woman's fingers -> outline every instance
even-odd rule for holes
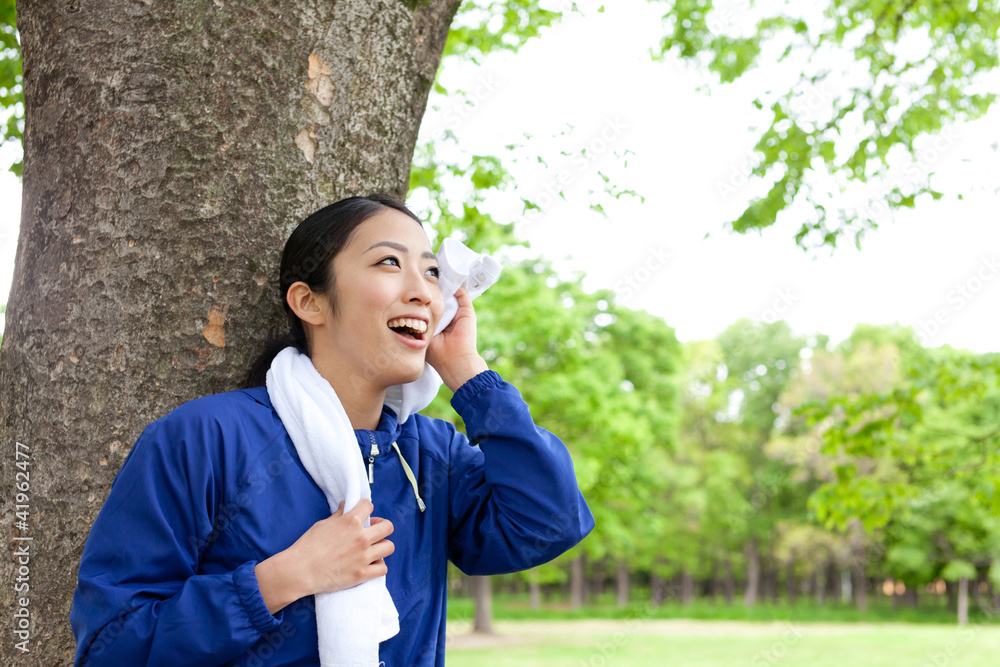
[[[388,557],[394,553],[394,543],[386,539],[384,539],[372,545],[369,551],[372,562]]]
[[[467,289],[464,285],[458,288],[455,293],[455,297],[458,303],[459,308],[471,306],[472,300]]]
[[[303,586],[307,594],[331,592],[348,588],[386,573],[385,558],[394,552],[394,544],[386,538],[394,531],[393,523],[385,518],[371,516],[374,507],[370,500],[363,499],[345,513],[343,502],[329,518],[318,521],[288,549],[294,554],[294,560],[301,568]],[[369,526],[363,525],[369,519]]]
[[[378,517],[372,517],[370,526],[366,529],[373,544],[389,536],[394,530],[393,524],[389,520]]]
[[[353,508],[344,515],[357,519],[362,523],[369,518],[374,508],[372,503],[369,499],[361,498]],[[342,500],[341,504],[341,508],[343,508],[344,504]]]

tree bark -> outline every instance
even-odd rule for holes
[[[867,557],[864,539],[864,530],[859,520],[854,519],[849,528],[851,551],[851,572],[853,579],[852,591],[859,611],[866,612],[868,608],[868,595],[869,583],[866,572]]]
[[[862,566],[857,565],[852,568],[853,578],[853,584],[852,588],[858,610],[862,612],[867,612],[868,608],[868,601],[867,597],[868,585],[868,581]]]
[[[684,571],[682,574],[682,602],[685,606],[689,606],[693,602],[694,596],[694,580],[693,576],[690,572]]]
[[[628,604],[629,598],[629,572],[626,560],[621,560],[618,565],[616,581],[616,594],[618,607],[624,607]]]
[[[826,564],[823,580],[817,592],[817,599],[820,604],[825,604],[827,597],[835,601],[837,597],[839,589],[839,572],[835,561],[831,557]]]
[[[904,596],[907,606],[911,608],[917,608],[919,604],[919,594],[916,585],[906,587],[904,594]]]
[[[850,603],[853,598],[851,571],[849,570],[841,570],[840,577],[840,582],[841,602],[845,604]]]
[[[725,561],[725,571],[724,590],[726,602],[727,605],[732,605],[734,600],[735,584],[731,558],[727,557]]]
[[[752,606],[756,604],[760,585],[760,561],[756,537],[752,537],[747,544],[745,548],[747,563],[747,581],[744,596],[744,604],[747,606]]]
[[[964,577],[959,579],[958,592],[958,604],[957,615],[958,625],[963,626],[968,624],[968,604],[969,582],[968,578]]]
[[[571,597],[571,607],[578,610],[585,602],[585,573],[586,555],[582,553],[571,561],[571,575],[570,579]]]
[[[541,589],[538,580],[537,570],[533,570],[529,571],[529,579],[528,583],[530,600],[530,608],[536,610],[541,608]]]
[[[609,557],[605,556],[599,562],[595,563],[591,569],[591,576],[589,582],[590,597],[595,600],[599,599],[603,595],[606,583],[606,571],[609,567],[610,561]]]
[[[765,597],[770,600],[771,604],[777,604],[779,600],[779,572],[778,565],[775,561],[774,566],[770,566],[765,569],[766,576],[765,580],[767,584],[767,592]]]
[[[796,586],[797,583],[795,573],[795,559],[790,559],[786,565],[786,596],[788,604],[792,606],[795,602],[797,593]]]
[[[25,120],[22,219],[0,359],[0,438],[6,463],[30,455],[29,520],[13,534],[30,548],[30,653],[23,654],[4,641],[0,663],[21,665],[69,664],[76,645],[67,620],[84,540],[130,447],[145,426],[188,399],[237,388],[268,332],[283,332],[285,317],[278,299],[276,268],[285,239],[300,218],[343,196],[379,191],[405,197],[416,135],[458,0],[407,2],[284,0],[257,3],[96,0],[70,3],[21,0],[16,8],[22,46]],[[14,610],[15,558],[0,564],[0,603]],[[14,525],[15,496],[5,491],[1,507],[5,525]],[[3,465],[2,489],[14,489],[15,467]]]
[[[663,578],[656,574],[652,574],[650,577],[650,587],[651,603],[656,606],[662,605],[666,599],[667,591],[667,585]]]
[[[473,632],[493,634],[492,595],[491,577],[487,576],[469,576],[470,588],[474,601],[474,608],[475,612]]]

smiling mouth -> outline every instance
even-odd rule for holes
[[[420,320],[416,320],[407,318],[399,318],[388,322],[388,327],[395,332],[399,334],[408,336],[416,340],[424,340],[424,335],[427,329],[427,323]]]

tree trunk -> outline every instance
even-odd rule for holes
[[[959,579],[958,592],[958,607],[957,611],[958,625],[963,626],[968,624],[968,604],[969,580],[965,576]]]
[[[851,570],[841,570],[840,582],[841,602],[845,604],[850,603],[853,597]]]
[[[120,466],[143,427],[189,399],[238,387],[268,331],[283,331],[286,319],[276,293],[276,268],[285,238],[303,216],[343,196],[378,191],[405,197],[417,133],[450,24],[461,0],[300,2],[288,0],[256,3],[98,0],[71,3],[19,0],[16,19],[23,49],[24,133],[22,219],[0,358],[0,438],[5,462],[29,461],[28,520],[5,539],[8,550],[26,544],[30,554],[29,654],[16,650],[9,638],[0,647],[0,664],[68,665],[76,647],[68,617],[84,541]],[[0,567],[0,608],[14,611],[16,559],[6,557]],[[15,466],[2,466],[2,517],[15,517]]]
[[[629,596],[629,574],[626,560],[621,560],[618,566],[616,582],[617,606],[624,607],[628,604]]]
[[[473,595],[475,612],[473,632],[487,633],[492,634],[492,620],[491,578],[487,576],[470,576],[470,589]]]
[[[743,603],[747,606],[752,606],[756,604],[760,585],[760,560],[757,545],[757,538],[754,537],[750,539],[745,548],[747,560],[747,580]]]
[[[776,597],[776,573],[770,566],[768,560],[762,558],[761,571],[761,584],[760,599],[766,602],[770,601],[773,603]]]
[[[713,563],[709,588],[709,596],[713,603],[722,590],[722,583],[719,575],[717,563]]]
[[[573,609],[579,609],[585,602],[585,571],[586,555],[582,553],[571,561],[571,575],[570,579],[571,595],[571,605]]]
[[[835,561],[832,558],[827,561],[822,583],[817,593],[817,599],[820,604],[825,604],[828,597],[832,600],[836,600],[839,590],[839,572]]]
[[[592,599],[597,600],[604,594],[609,584],[609,574],[613,566],[615,569],[614,577],[617,577],[617,566],[612,558],[605,556],[600,562],[593,576],[594,585],[593,590],[594,595]],[[614,584],[617,586],[617,579]]]
[[[682,603],[686,606],[690,605],[693,601],[694,595],[694,580],[693,575],[689,572],[685,571],[682,575]]]
[[[853,578],[853,590],[858,610],[865,613],[868,609],[868,598],[867,600],[868,582],[862,565],[857,565],[852,568]]]
[[[735,584],[731,559],[727,556],[725,563],[725,570],[724,591],[727,606],[733,604]]]
[[[911,608],[917,608],[919,603],[919,594],[916,585],[912,586],[908,586],[904,592],[904,596],[907,606]]]
[[[541,608],[541,595],[540,586],[538,580],[538,574],[534,569],[529,572],[529,581],[528,583],[530,599],[530,608],[536,610]]]
[[[795,604],[797,592],[796,587],[797,583],[795,573],[795,560],[791,558],[786,565],[786,594],[787,602],[790,606]]]
[[[854,519],[849,528],[850,539],[851,569],[853,584],[852,589],[858,610],[865,613],[868,608],[868,594],[869,584],[866,573],[866,565],[867,561],[866,548],[864,541],[864,530],[859,520]]]
[[[662,605],[666,598],[667,588],[666,582],[659,575],[653,574],[650,577],[650,587],[651,603],[656,606]]]

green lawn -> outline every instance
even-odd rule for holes
[[[670,667],[688,665],[703,667],[746,665],[750,667],[802,665],[812,667],[941,666],[994,667],[1000,663],[1000,628],[995,626],[913,625],[898,624],[716,621],[647,619],[627,620],[596,619],[592,620],[505,620],[496,622],[497,639],[467,637],[468,623],[460,620],[449,624],[448,667],[606,667],[614,665]]]

